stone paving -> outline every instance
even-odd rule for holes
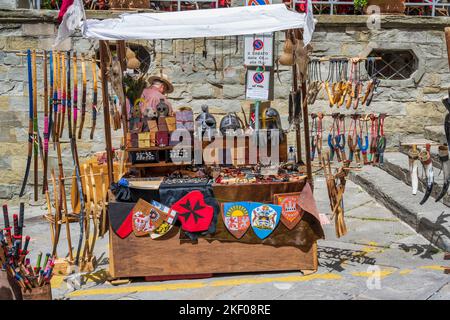
[[[326,239],[319,241],[319,268],[316,274],[305,276],[298,272],[259,274],[223,275],[208,279],[149,282],[137,279],[127,284],[115,286],[106,281],[108,266],[108,241],[107,236],[96,243],[96,255],[100,263],[96,271],[81,277],[77,274],[68,279],[62,276],[55,276],[52,281],[53,295],[55,299],[72,299],[76,300],[99,299],[232,299],[240,300],[253,299],[450,299],[450,277],[444,274],[443,266],[450,265],[449,261],[443,261],[444,253],[430,245],[428,241],[392,214],[358,186],[349,181],[345,197],[346,221],[349,233],[338,240],[334,233],[334,223],[325,226]],[[26,226],[25,231],[33,238],[30,244],[32,261],[39,251],[46,252],[50,250],[49,224],[41,218],[44,208],[34,207],[27,210]],[[331,215],[323,177],[316,177],[316,199],[321,212]],[[59,250],[60,255],[68,252],[63,228]],[[73,246],[76,246],[78,236],[76,223],[71,225]],[[77,281],[83,282],[81,287],[77,287]],[[15,208],[10,208],[10,212],[15,212]]]

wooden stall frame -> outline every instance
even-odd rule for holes
[[[195,247],[191,244],[180,243],[178,238],[165,243],[170,249],[182,255],[185,251],[187,257],[191,254],[196,263],[199,256],[206,258],[214,252],[219,253],[226,251],[237,252],[245,256],[260,258],[264,256],[276,256],[281,250],[288,258],[281,261],[274,261],[270,259],[265,263],[259,263],[251,260],[237,261],[236,266],[231,264],[219,254],[213,255],[220,263],[208,265],[204,268],[199,266],[194,270],[177,271],[157,270],[137,270],[138,276],[171,276],[183,274],[200,274],[246,272],[290,271],[294,270],[299,271],[306,275],[316,272],[318,267],[317,242],[313,242],[308,252],[303,253],[300,249],[292,246],[278,247],[261,244],[248,244],[236,242],[223,243],[218,241],[209,242],[200,238]],[[104,117],[104,124],[108,173],[109,181],[114,182],[111,132],[109,108],[107,71],[108,59],[107,50],[110,43],[106,40],[100,40],[100,60]],[[115,251],[126,250],[130,242],[142,244],[149,240],[145,238],[139,238],[129,237],[121,240],[110,228],[109,243],[110,275],[117,278],[137,276],[136,272],[117,272],[115,266],[116,256]],[[308,114],[308,108],[306,96],[306,81],[301,81],[300,88],[303,98],[302,108],[304,127],[305,153],[307,176],[307,181],[313,189],[313,182],[310,150]],[[125,41],[119,40],[116,47],[123,71],[125,67]],[[152,245],[138,246],[145,250],[144,254],[152,252],[155,248],[161,251],[161,241],[152,240]],[[298,163],[301,159],[301,137],[300,122],[297,120],[296,133],[297,141]],[[125,133],[128,122],[126,108],[122,105],[122,127]],[[298,84],[294,75],[294,87],[298,89]],[[201,250],[204,254],[205,251],[209,252],[202,255],[194,250]]]

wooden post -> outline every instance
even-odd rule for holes
[[[102,91],[102,96],[104,115],[104,125],[106,145],[106,151],[109,183],[114,183],[114,171],[113,162],[111,134],[110,119],[109,107],[108,90],[107,70],[108,66],[107,63],[108,59],[107,54],[107,50],[108,42],[105,40],[99,40],[100,54],[100,67],[101,71]]]
[[[450,69],[450,27],[446,27],[445,30],[445,34],[447,49],[448,59],[449,67]]]
[[[309,124],[308,109],[307,96],[307,85],[304,80],[301,85],[301,90],[303,102],[302,103],[303,118],[304,126],[304,130],[305,152],[306,162],[307,176],[307,180],[313,190],[313,179],[312,175],[311,156],[311,147],[310,143]]]
[[[126,68],[126,49],[125,42],[124,40],[121,40],[117,41],[117,52],[118,56],[122,69],[122,75]],[[127,111],[126,102],[125,104],[121,106],[121,116],[124,140],[126,141],[126,135],[128,131],[128,122]],[[124,88],[124,92],[123,96],[125,97],[125,101],[126,101],[125,90]]]

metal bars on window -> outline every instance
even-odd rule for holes
[[[443,0],[419,0],[415,1],[411,0],[406,2],[405,4],[407,8],[406,14],[408,14],[408,8],[416,8],[422,11],[419,14],[435,16],[439,12],[444,15],[449,15],[450,7],[450,2]],[[355,12],[354,3],[353,1],[343,0],[311,0],[314,8],[314,12],[320,14],[324,11],[329,11],[330,15],[338,14],[340,8],[349,7],[353,10],[343,10],[341,14],[352,14]],[[296,8],[298,4],[300,5],[302,4],[306,6],[307,0],[292,0]]]

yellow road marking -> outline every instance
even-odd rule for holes
[[[261,284],[275,282],[297,282],[310,281],[315,279],[334,280],[338,280],[342,279],[342,276],[336,274],[328,273],[326,274],[314,274],[306,276],[290,276],[282,277],[260,278],[250,278],[232,279],[220,280],[209,282],[198,281],[194,282],[174,283],[167,283],[156,285],[135,286],[125,287],[103,288],[75,291],[67,295],[70,297],[100,295],[123,294],[130,293],[149,292],[173,290],[194,289],[209,287],[232,286],[248,284]]]
[[[369,277],[374,276],[374,272],[352,272],[351,275],[358,277]],[[394,271],[384,269],[386,270],[380,270],[380,277],[383,278],[384,278],[394,273]]]
[[[432,270],[443,271],[445,268],[443,266],[435,265],[431,265],[427,266],[422,266],[418,268],[423,269],[427,269]]]
[[[402,270],[398,273],[401,275],[405,275],[409,274],[414,270],[408,269],[404,269],[406,270]]]

